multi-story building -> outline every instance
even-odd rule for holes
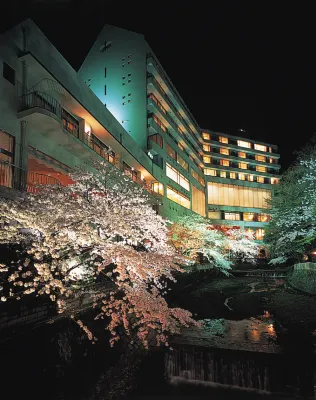
[[[269,197],[279,169],[276,146],[227,134],[201,129],[147,43],[143,35],[108,25],[103,28],[77,74],[32,21],[28,20],[5,33],[0,45],[0,59],[2,70],[0,81],[1,98],[0,105],[0,185],[21,188],[26,183],[40,180],[68,184],[68,170],[85,162],[92,155],[105,158],[141,184],[150,183],[153,195],[159,200],[159,213],[170,219],[193,212],[209,218],[216,224],[253,229],[257,240],[262,239],[269,217],[265,199]],[[106,151],[110,146],[111,154]]]

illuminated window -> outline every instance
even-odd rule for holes
[[[12,188],[14,167],[13,168],[14,158],[14,152],[15,138],[7,133],[0,130],[0,186],[4,186]]]
[[[278,184],[279,183],[279,179],[277,178],[271,178],[271,184]]]
[[[203,159],[204,163],[211,163],[211,157],[207,156],[203,156]]]
[[[278,163],[277,162],[277,159],[271,158],[270,156],[269,161],[269,163],[274,164]]]
[[[226,137],[220,136],[219,138],[219,142],[224,143],[226,143],[227,145],[228,141],[228,138]]]
[[[238,176],[239,176],[239,180],[245,180],[245,177],[246,175],[242,173],[239,173]]]
[[[209,211],[208,214],[208,218],[213,219],[221,219],[221,211]]]
[[[255,159],[258,161],[262,162],[266,162],[266,157],[262,155],[255,155]]]
[[[178,126],[178,130],[181,135],[184,135],[184,133],[181,127]]]
[[[180,157],[178,153],[177,155],[177,159],[178,165],[179,163],[182,167],[183,168],[187,171],[188,171],[188,164],[181,156]]]
[[[203,150],[208,152],[212,151],[210,149],[210,145],[204,144],[203,145]]]
[[[270,219],[270,215],[266,214],[258,214],[258,222],[268,222]]]
[[[182,144],[180,143],[178,143],[178,147],[183,151],[184,151],[184,148]]]
[[[203,186],[205,186],[205,182],[203,178],[193,169],[191,167],[191,175]]]
[[[131,167],[123,161],[123,173],[127,176],[131,178],[132,180],[136,182],[137,180],[137,171],[135,171],[133,167]]]
[[[210,134],[208,133],[203,132],[202,135],[202,137],[206,140],[210,140],[211,138],[210,139]]]
[[[240,220],[240,213],[225,212],[224,215],[224,219],[227,220],[236,220],[234,221]]]
[[[241,147],[250,148],[251,148],[251,143],[249,142],[238,140],[237,141],[237,145]]]
[[[229,149],[225,148],[220,148],[220,154],[227,155],[229,155]]]
[[[158,182],[153,182],[152,185],[152,190],[153,192],[163,196],[164,194],[164,185],[162,183]]]
[[[205,168],[204,170],[204,174],[206,175],[213,176],[217,176],[217,171],[214,169]]]
[[[159,147],[163,148],[163,139],[159,134],[155,134],[150,136],[147,138],[151,141],[155,142]]]
[[[267,151],[267,146],[258,144],[254,144],[254,149],[265,152]]]
[[[226,159],[220,159],[220,164],[221,166],[225,166],[229,167],[230,165],[230,161]]]
[[[236,179],[236,173],[234,172],[230,172],[230,179]]]
[[[256,166],[256,171],[261,172],[266,172],[267,170],[268,169],[264,166]]]
[[[166,151],[170,157],[176,160],[176,153],[174,149],[167,143],[166,146]]]
[[[269,147],[269,152],[272,153],[272,147]]]
[[[265,231],[264,229],[260,228],[256,230],[256,240],[262,240],[264,239]]]
[[[248,169],[248,164],[243,162],[239,162],[238,164],[238,168],[243,169]]]
[[[186,178],[178,171],[170,165],[167,162],[166,165],[166,174],[169,178],[173,180],[184,188],[189,191],[190,189],[190,185],[188,179]]]
[[[226,178],[226,171],[220,171],[220,177],[225,178]]]
[[[238,157],[242,158],[246,158],[246,153],[244,152],[238,152]]]
[[[188,209],[190,209],[190,199],[174,189],[169,186],[167,186],[167,198],[184,207]]]
[[[255,235],[255,230],[250,228],[246,228],[245,230],[245,234],[246,233],[251,236],[252,239],[254,239]]]
[[[202,186],[205,186],[205,182],[204,177],[203,179],[200,175],[198,180],[199,182]]]
[[[205,217],[205,209],[206,205],[205,200],[205,195],[204,191],[200,190],[193,185],[192,186],[192,211],[193,211],[199,214],[204,217]]]
[[[248,222],[255,221],[255,213],[245,212],[243,214],[243,220]]]
[[[271,190],[267,189],[257,188],[231,184],[212,182],[207,182],[208,192],[208,204],[220,205],[225,206],[243,207],[258,208],[268,208],[269,206],[266,201],[271,198]]]
[[[249,181],[253,182],[254,180],[254,176],[252,175],[248,175],[248,181]]]
[[[258,183],[264,183],[264,177],[260,176],[256,176],[258,177],[256,179]]]

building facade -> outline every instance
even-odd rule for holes
[[[271,196],[273,184],[277,183],[279,170],[277,146],[200,128],[145,39],[143,35],[108,25],[104,27],[77,73],[73,69],[31,20],[27,20],[3,35],[0,45],[0,60],[1,66],[0,89],[2,94],[0,102],[0,184],[3,193],[11,193],[13,189],[23,190],[28,182],[43,181],[66,184],[70,181],[67,174],[75,165],[83,165],[92,156],[105,159],[115,165],[135,181],[150,190],[159,203],[158,212],[169,219],[194,213],[207,217],[215,224],[238,227],[252,230],[257,240],[262,240],[269,219],[267,199]]]

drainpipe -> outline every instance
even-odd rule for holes
[[[28,68],[27,64],[25,60],[23,60],[22,63],[22,104],[24,108],[26,102],[27,86]],[[28,49],[28,30],[23,25],[22,29],[23,39],[23,54],[27,53]]]
[[[20,123],[20,147],[19,151],[20,155],[19,160],[20,173],[19,180],[19,189],[24,191],[26,189],[27,179],[27,160],[26,139],[26,131],[27,121],[23,120]]]

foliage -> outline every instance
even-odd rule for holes
[[[206,258],[209,264],[210,268],[216,268],[228,276],[232,263],[232,259],[242,261],[248,259],[253,262],[259,251],[259,245],[251,239],[249,233],[239,229],[234,228],[228,229],[222,229],[221,227],[210,225],[208,220],[197,215],[180,217],[177,222],[171,225],[169,235],[170,243],[185,256],[189,257],[192,261],[197,262],[201,255]]]
[[[279,185],[275,188],[271,203],[271,220],[265,240],[268,245],[270,254],[273,260],[271,262],[276,263],[291,259],[302,260],[306,252],[308,252],[316,245],[316,193],[315,189],[316,177],[316,145],[312,141],[309,146],[305,147],[304,152],[299,153],[296,163],[292,166],[283,174]]]
[[[153,336],[157,345],[163,342],[167,345],[167,333],[177,333],[182,325],[187,326],[195,322],[188,311],[177,308],[169,308],[164,298],[167,288],[167,280],[174,280],[173,273],[181,270],[177,263],[181,261],[174,250],[167,242],[168,229],[165,222],[152,208],[150,197],[145,191],[114,167],[106,163],[94,165],[94,173],[77,170],[71,176],[74,183],[68,186],[47,185],[39,188],[36,193],[27,193],[23,201],[0,199],[0,242],[5,243],[20,243],[26,250],[19,253],[19,261],[0,267],[10,286],[1,300],[19,299],[26,295],[46,296],[57,305],[58,313],[69,313],[87,334],[92,341],[97,340],[87,326],[76,317],[76,310],[69,309],[69,300],[77,294],[78,289],[90,281],[94,281],[102,275],[115,284],[110,294],[105,288],[94,295],[94,305],[98,310],[97,319],[103,319],[111,335],[111,345],[119,339],[119,331],[122,326],[127,334],[138,338],[144,346],[148,347],[148,340]]]

